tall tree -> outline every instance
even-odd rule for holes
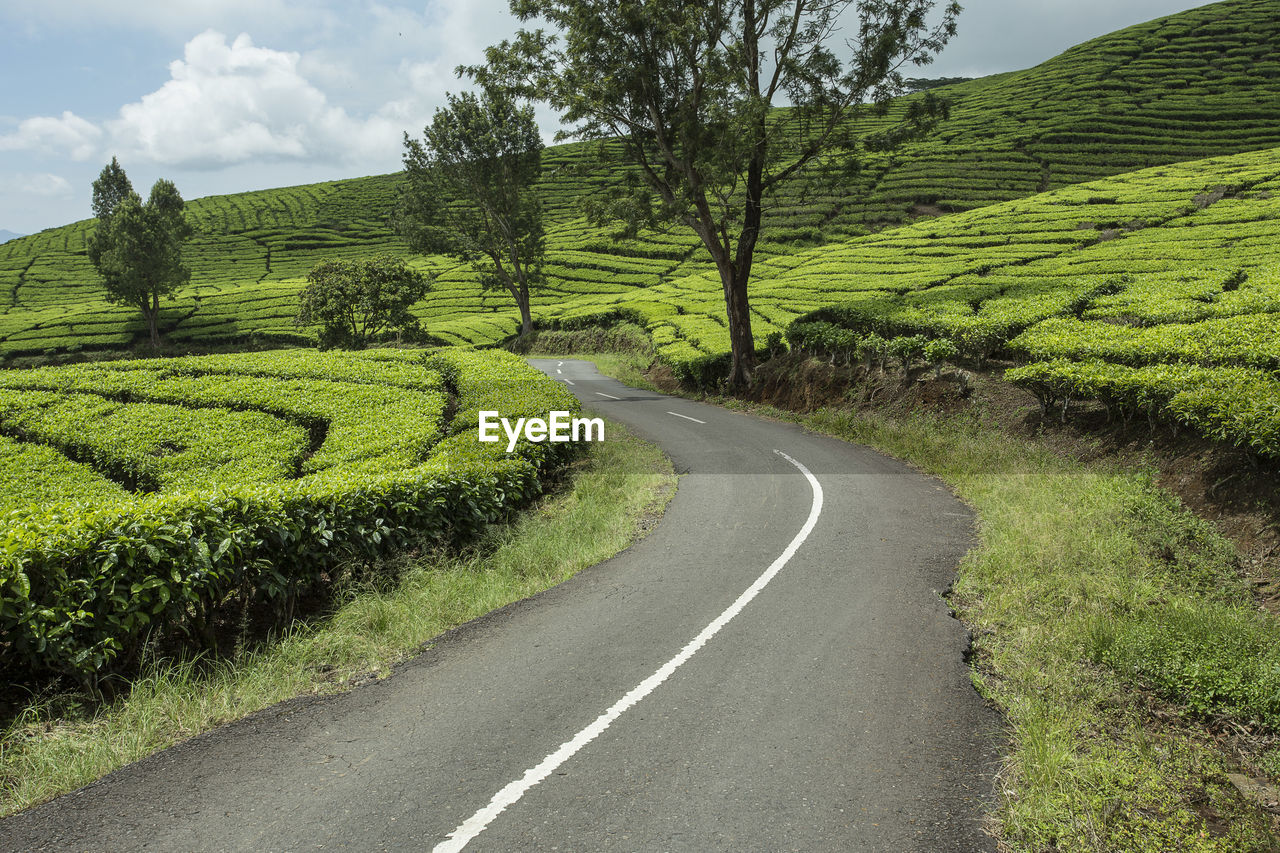
[[[396,228],[417,252],[446,254],[470,262],[479,275],[482,287],[507,290],[519,307],[524,335],[533,331],[529,292],[541,282],[545,242],[540,203],[532,187],[540,175],[542,143],[530,106],[520,107],[512,94],[495,87],[476,94],[448,95],[447,107],[437,110],[419,142],[405,135],[405,178]]]
[[[402,259],[387,255],[380,255],[372,258],[353,261],[338,259],[325,260],[316,265],[308,275],[308,284],[302,291],[295,323],[300,326],[318,324],[320,348],[362,349],[379,334],[389,330],[414,339],[420,332],[420,322],[408,309],[429,291],[434,277],[409,268]]]
[[[930,95],[915,101],[891,130],[859,135],[857,118],[872,111],[884,114],[891,98],[904,91],[903,67],[928,64],[954,33],[959,4],[948,1],[931,20],[936,0],[510,0],[511,9],[522,21],[543,20],[561,34],[555,38],[536,28],[488,50],[486,65],[460,69],[485,85],[505,85],[550,102],[570,128],[564,135],[612,142],[643,179],[640,193],[622,186],[594,210],[635,226],[675,221],[692,228],[709,252],[722,280],[732,351],[731,386],[749,385],[755,361],[748,288],[766,198],[836,148],[849,152],[886,147],[923,132],[945,111]],[[782,116],[771,109],[783,101],[792,107]]]
[[[98,221],[99,228],[98,235],[109,223],[112,215],[126,197],[133,194],[133,187],[124,170],[120,165],[117,158],[113,157],[112,161],[102,170],[98,179],[93,184],[92,210]],[[100,250],[99,240],[91,239],[89,249],[92,258]]]
[[[158,324],[161,297],[170,295],[189,280],[190,274],[182,259],[182,243],[191,236],[192,229],[185,216],[183,199],[172,181],[161,179],[154,184],[146,203],[134,192],[125,172],[114,157],[93,185],[93,210],[99,222],[88,244],[88,256],[102,278],[108,302],[138,307],[146,321],[152,346],[160,344]]]

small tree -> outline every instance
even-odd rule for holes
[[[327,260],[316,265],[308,275],[308,283],[301,293],[299,309],[295,321],[298,326],[320,325],[319,345],[324,349],[333,347],[359,349],[380,333],[394,331],[404,337],[415,338],[420,332],[419,320],[408,311],[412,305],[421,300],[430,289],[433,277],[408,267],[402,259],[385,255],[357,261]]]
[[[934,0],[510,0],[510,8],[523,21],[542,19],[560,34],[554,38],[539,30],[519,32],[515,40],[488,49],[486,65],[461,69],[486,86],[502,85],[549,102],[572,128],[566,135],[605,142],[639,173],[643,187],[619,186],[597,211],[635,226],[680,222],[698,234],[722,280],[732,353],[731,386],[750,384],[755,355],[747,290],[767,197],[832,151],[885,148],[926,130],[943,109],[929,93],[914,103],[895,127],[872,134],[859,133],[857,118],[877,110],[883,115],[891,98],[905,90],[903,67],[928,64],[954,33],[959,4],[947,1],[931,24]],[[791,105],[786,115],[772,112],[774,105]]]
[[[192,229],[185,216],[183,199],[172,182],[161,178],[155,183],[145,205],[135,192],[117,160],[113,158],[93,184],[93,210],[98,219],[98,225],[88,241],[88,257],[101,276],[108,302],[138,307],[146,320],[152,346],[160,344],[158,324],[161,297],[171,295],[191,278],[182,260],[182,243],[191,236]]]
[[[480,94],[448,95],[448,107],[436,111],[420,142],[405,135],[405,175],[396,227],[416,252],[446,254],[472,263],[484,288],[507,290],[520,310],[523,335],[533,331],[529,292],[541,282],[545,243],[540,203],[532,189],[540,174],[542,142],[530,107],[519,108],[510,94],[495,87]]]

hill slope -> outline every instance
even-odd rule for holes
[[[1140,412],[1185,423],[1208,435],[1280,458],[1280,148],[1139,171],[960,214],[764,263],[753,299],[760,333],[788,325],[795,344],[837,358],[883,359],[886,339],[914,336],[952,342],[960,353],[981,359],[996,352],[1030,363],[1009,375],[1035,392],[1046,406],[1095,398],[1126,419]],[[730,348],[719,305],[718,284],[705,277],[690,277],[596,309],[631,312],[645,319],[666,360],[693,377]],[[819,309],[796,320],[795,312],[807,306]]]
[[[947,210],[965,210],[1139,167],[1280,145],[1280,69],[1271,47],[1280,40],[1280,0],[1229,0],[1134,27],[1083,44],[1035,68],[947,87],[957,106],[935,138],[867,162],[857,177],[849,177],[839,162],[818,170],[770,209],[763,258],[782,259],[812,244]],[[174,342],[239,339],[253,333],[298,339],[291,322],[299,280],[321,257],[407,251],[386,225],[395,197],[396,174],[195,200],[189,205],[200,232],[189,248],[193,280],[164,311],[162,325]],[[535,299],[535,316],[565,315],[570,302],[582,302],[585,311],[605,297],[630,295],[710,268],[694,238],[681,230],[619,243],[579,219],[577,198],[592,186],[617,176],[584,168],[586,147],[573,143],[546,151],[543,190],[547,201],[550,287]],[[91,220],[5,243],[0,251],[0,355],[130,346],[143,328],[132,312],[103,302],[83,249]],[[420,263],[441,273],[436,292],[421,306],[429,330],[450,341],[491,341],[513,333],[516,324],[504,294],[481,295],[469,270],[443,258],[424,258]],[[781,324],[791,312],[778,310],[764,318]]]

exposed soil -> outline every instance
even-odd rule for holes
[[[1002,432],[1034,439],[1064,456],[1084,461],[1110,461],[1127,466],[1149,466],[1156,472],[1159,485],[1176,496],[1192,511],[1214,523],[1242,554],[1242,573],[1254,585],[1260,605],[1280,615],[1280,465],[1233,447],[1215,443],[1172,425],[1134,421],[1128,425],[1108,421],[1106,410],[1099,404],[1073,403],[1063,418],[1058,412],[1043,413],[1033,395],[1001,379],[1008,364],[992,361],[979,371],[953,369],[904,377],[901,373],[826,363],[822,360],[788,355],[761,364],[749,399],[804,413],[825,406],[840,405],[902,413],[921,408],[949,416],[964,413],[982,418]]]

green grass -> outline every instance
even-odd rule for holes
[[[944,479],[980,516],[980,544],[962,562],[950,602],[975,633],[975,685],[1005,714],[1011,745],[1001,774],[997,814],[1003,839],[1015,850],[1150,850],[1238,851],[1274,849],[1264,821],[1234,800],[1223,778],[1224,760],[1193,728],[1154,727],[1134,686],[1163,688],[1171,705],[1222,713],[1238,710],[1215,695],[1158,669],[1098,665],[1099,624],[1116,630],[1110,649],[1137,648],[1127,639],[1154,620],[1197,619],[1212,627],[1206,642],[1187,641],[1188,668],[1216,667],[1229,657],[1233,671],[1263,681],[1262,661],[1218,646],[1232,634],[1213,627],[1215,619],[1248,626],[1273,646],[1280,638],[1275,620],[1260,621],[1238,576],[1233,549],[1210,528],[1152,485],[1148,474],[1077,464],[1034,444],[1007,435],[993,442],[990,423],[920,416],[902,418],[829,410],[798,419],[812,429],[874,446]],[[1212,835],[1194,806],[1204,796],[1231,822],[1226,836]]]
[[[154,663],[125,697],[104,708],[73,694],[35,697],[0,740],[0,815],[10,814],[79,787],[119,767],[192,736],[296,695],[336,692],[372,673],[382,676],[446,630],[559,583],[629,546],[674,492],[675,475],[657,447],[641,441],[616,424],[609,423],[607,442],[595,444],[562,490],[506,527],[496,528],[466,553],[438,553],[404,560],[386,567],[395,580],[350,590],[335,615],[311,627],[299,628],[263,650],[245,651],[224,662]]]
[[[1240,800],[1225,779],[1226,761],[1204,729],[1211,718],[1276,732],[1275,664],[1280,648],[1280,626],[1273,617],[1259,615],[1238,572],[1238,553],[1212,528],[1154,485],[1150,472],[1075,461],[1030,440],[1004,433],[979,407],[956,416],[827,408],[806,416],[732,399],[716,398],[723,405],[803,424],[813,430],[877,448],[945,481],[979,516],[979,544],[962,560],[949,602],[974,634],[974,686],[1004,714],[1010,744],[997,783],[995,815],[1006,851],[1048,851],[1273,851],[1278,847],[1265,818]],[[1280,750],[1256,756],[1256,771],[1280,783]],[[624,378],[615,361],[586,353],[604,372]],[[1152,700],[1170,712],[1161,720],[1150,715]]]
[[[950,484],[980,516],[980,544],[962,562],[950,602],[975,634],[975,685],[1005,714],[1011,743],[999,781],[997,816],[1004,841],[1017,851],[1145,850],[1241,851],[1274,849],[1264,821],[1234,800],[1222,776],[1225,763],[1206,740],[1189,730],[1154,728],[1130,679],[1141,674],[1095,664],[1098,624],[1127,627],[1174,613],[1192,613],[1205,620],[1226,612],[1232,620],[1258,621],[1236,573],[1233,550],[1210,529],[1153,487],[1145,474],[1080,466],[1031,443],[1004,436],[993,442],[989,425],[921,416],[901,419],[829,409],[797,420],[815,430],[872,446],[909,461]],[[1212,835],[1194,806],[1205,796],[1231,823],[1227,836]],[[1172,692],[1168,701],[1194,708],[1199,694]],[[1200,646],[1202,666],[1216,664],[1210,646]],[[1280,636],[1273,620],[1264,629],[1273,645]],[[1256,671],[1251,661],[1236,654],[1233,665]]]

